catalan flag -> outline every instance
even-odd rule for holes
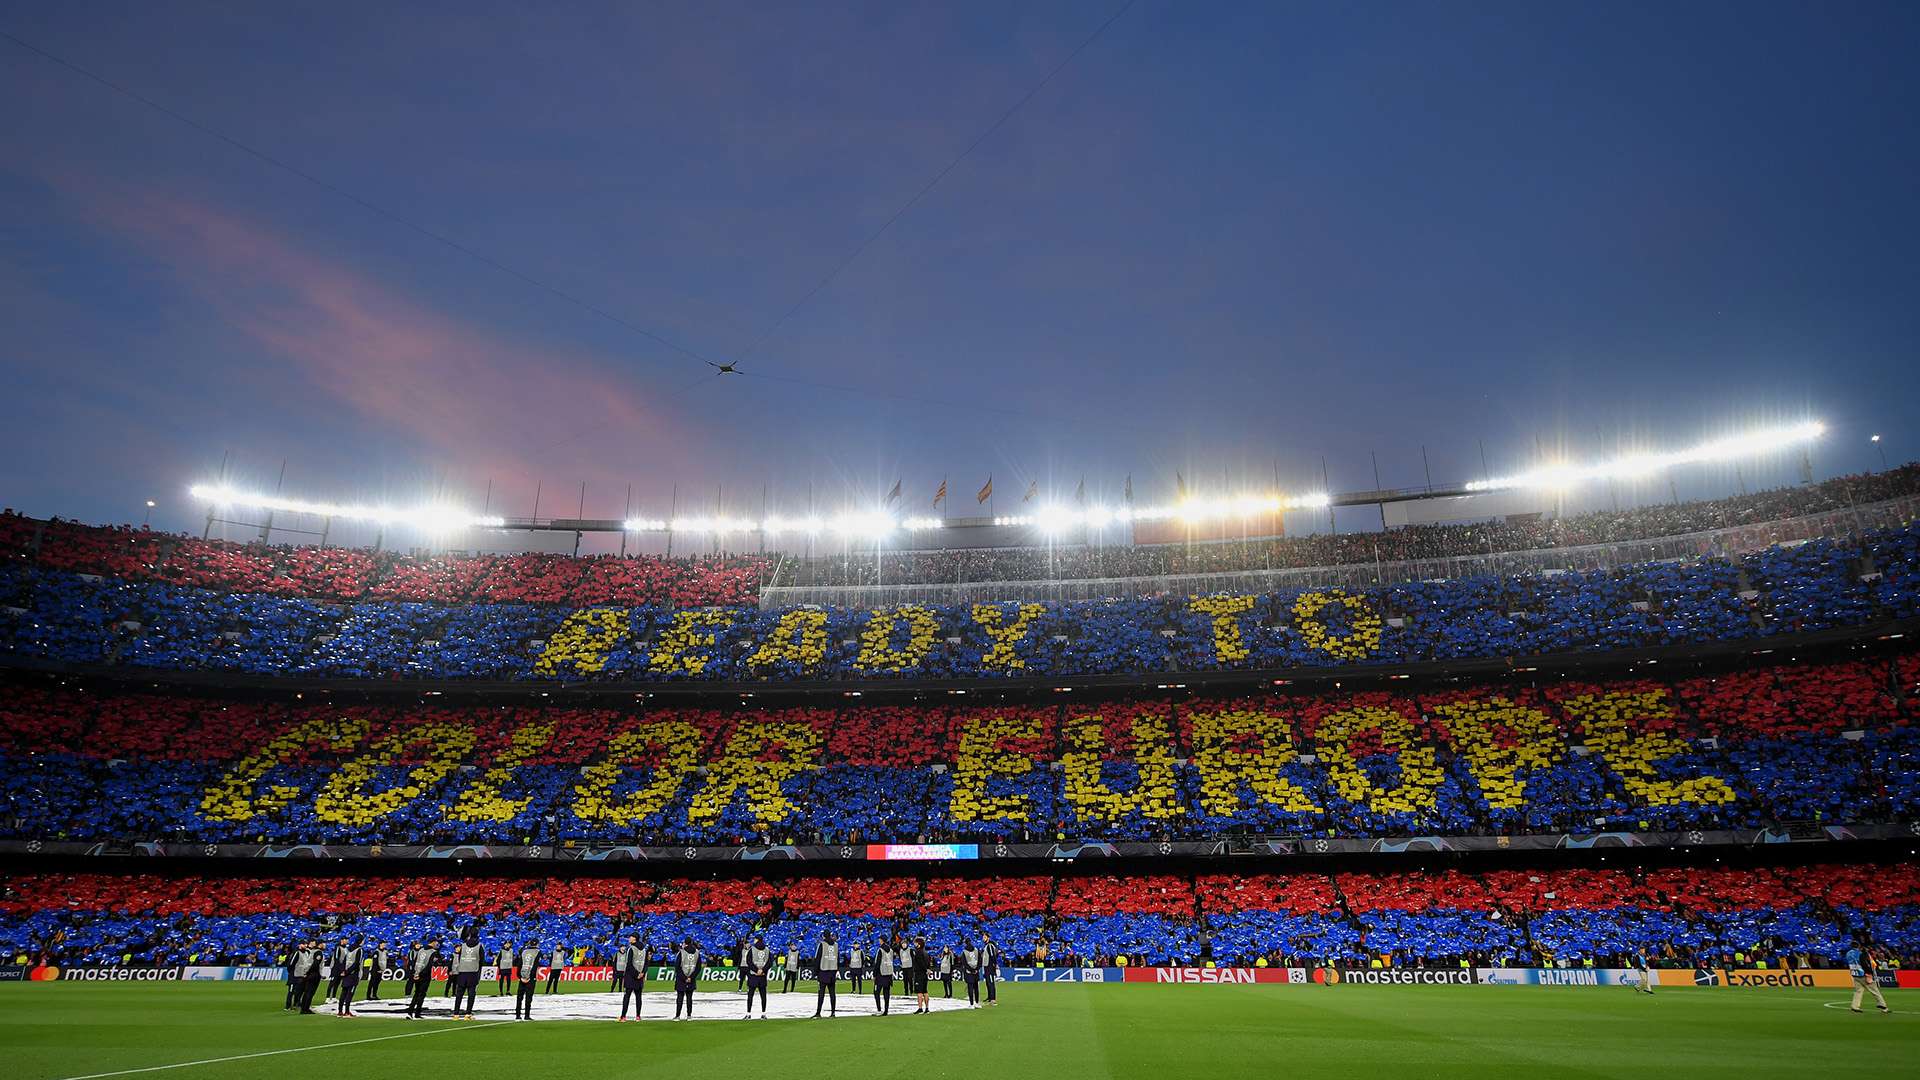
[[[976,495],[976,503],[985,503],[991,498],[993,491],[993,485],[991,475],[986,482]]]
[[[896,479],[896,483],[892,487],[886,499],[887,504],[890,505],[901,498],[902,490],[902,484],[900,479]]]
[[[1023,497],[1023,502],[1030,502],[1034,500],[1038,492],[1037,480],[1032,482]]]
[[[935,508],[940,508],[947,498],[948,490],[947,480],[944,477],[937,490],[931,505]]]

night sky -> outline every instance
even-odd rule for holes
[[[1452,481],[1516,470],[1540,452],[1592,457],[1622,446],[1678,446],[1744,426],[1821,417],[1834,429],[1813,455],[1816,475],[1879,467],[1867,434],[1883,431],[1890,462],[1920,456],[1919,4],[1201,4],[1138,0],[851,262],[845,260],[1108,19],[1122,0],[1022,4],[99,4],[18,0],[0,7],[0,29],[338,189],[332,192],[13,43],[0,39],[0,503],[35,514],[136,522],[152,497],[155,526],[199,529],[185,487],[228,466],[236,484],[272,487],[284,459],[288,495],[415,502],[441,488],[501,513],[556,512],[619,516],[631,483],[637,510],[664,516],[675,483],[687,504],[757,513],[765,486],[776,509],[880,498],[898,477],[916,514],[948,474],[960,513],[990,472],[1007,510],[1027,487],[1116,497],[1129,472],[1142,500],[1170,498],[1176,470],[1195,486],[1319,489],[1322,455],[1336,490],[1394,485]],[[511,274],[375,213],[340,191],[458,243]],[[1733,478],[1691,472],[1681,491],[1718,494]],[[1749,467],[1748,484],[1792,479],[1786,462]],[[717,378],[701,360],[738,361],[750,376]]]

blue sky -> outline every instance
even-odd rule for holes
[[[920,506],[946,474],[964,502],[990,472],[1001,490],[1117,492],[1129,472],[1143,497],[1170,495],[1176,470],[1199,482],[1316,488],[1323,454],[1335,489],[1371,488],[1371,449],[1388,485],[1422,483],[1422,445],[1438,481],[1478,477],[1482,441],[1496,473],[1522,466],[1537,447],[1584,456],[1639,441],[1670,446],[1747,424],[1823,416],[1835,430],[1814,457],[1820,475],[1878,465],[1865,435],[1883,430],[1892,458],[1914,457],[1920,311],[1917,7],[1891,4],[1135,4],[850,266],[775,330],[777,320],[1115,10],[1117,3],[1010,4],[109,5],[14,1],[0,28],[704,357],[739,360],[755,377],[716,380],[695,360],[399,226],[3,40],[0,47],[0,218],[0,502],[35,513],[130,521],[155,497],[155,524],[193,526],[184,488],[230,460],[237,479],[270,485],[284,458],[289,494],[409,501],[440,485],[513,512],[572,507],[585,480],[589,514],[618,515],[630,482],[639,507],[663,514],[671,490],[799,507],[807,492],[877,498],[899,477]],[[1694,474],[1682,490],[1713,492],[1731,478]]]

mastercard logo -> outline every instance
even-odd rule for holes
[[[57,966],[45,965],[39,965],[32,968],[28,973],[29,981],[57,981],[60,976],[60,970]]]

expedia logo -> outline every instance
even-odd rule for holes
[[[1711,969],[1695,969],[1694,976],[1694,984],[1698,986],[1710,986],[1719,985],[1719,980],[1715,971]]]
[[[1755,988],[1809,988],[1815,986],[1815,979],[1810,974],[1767,971],[1742,971],[1730,970],[1724,972],[1725,986]]]

